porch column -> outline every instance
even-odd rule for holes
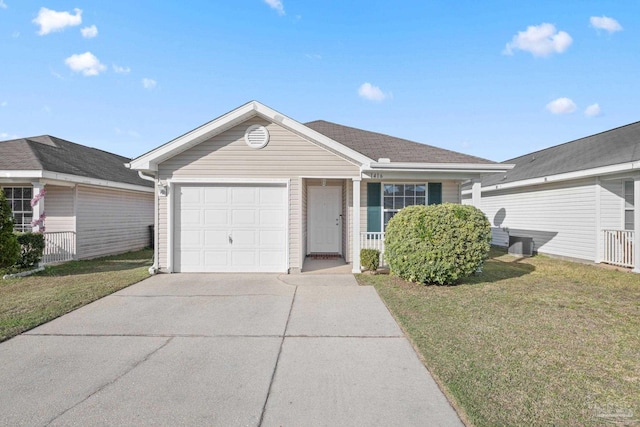
[[[595,206],[596,228],[596,250],[595,263],[602,263],[603,248],[603,244],[601,220],[601,184],[600,177],[596,177],[595,182]]]
[[[636,175],[634,178],[634,240],[633,244],[634,256],[634,265],[633,272],[640,273],[640,175]]]
[[[353,208],[352,221],[353,227],[352,234],[352,273],[360,273],[360,191],[361,177],[357,178],[353,178]]]
[[[481,183],[480,179],[473,179],[472,182],[472,205],[477,208],[480,209],[481,201]]]
[[[45,212],[44,207],[45,203],[45,199],[44,195],[45,191],[45,184],[38,182],[32,182],[32,199],[31,201],[33,205],[32,208],[32,225],[32,232],[44,232],[44,216],[41,222],[38,220],[43,216]]]

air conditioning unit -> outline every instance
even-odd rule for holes
[[[521,256],[525,256],[529,257],[533,255],[533,240],[531,237],[515,236],[509,236],[509,242],[508,253],[512,255]]]

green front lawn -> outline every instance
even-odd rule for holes
[[[360,284],[373,285],[415,345],[427,366],[466,421],[475,426],[507,426],[560,425],[569,426],[640,425],[640,275],[556,260],[542,256],[526,259],[516,259],[499,250],[493,250],[482,274],[468,279],[458,286],[425,286],[405,282],[389,275],[357,275]]]
[[[143,250],[119,255],[91,260],[70,262],[57,266],[47,267],[44,271],[28,277],[0,280],[0,342],[62,315],[148,277],[148,268],[151,264],[152,250]]]

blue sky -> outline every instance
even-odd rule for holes
[[[341,1],[248,0],[171,2],[151,1],[62,1],[0,0],[0,139],[49,134],[133,158],[253,99],[261,102],[300,122],[320,119],[388,134],[499,161],[640,120],[640,2],[635,0],[599,1]]]

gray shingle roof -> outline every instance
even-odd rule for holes
[[[388,158],[393,162],[424,163],[460,163],[483,164],[494,164],[495,162],[485,159],[448,150],[383,134],[345,126],[325,121],[320,120],[307,123],[304,125],[376,161],[380,158]]]
[[[517,165],[505,174],[496,174],[485,176],[482,181],[482,186],[487,186],[564,173],[612,165],[640,160],[640,121],[631,124],[600,133],[511,159],[503,162]]]
[[[104,180],[143,186],[152,187],[153,183],[141,179],[136,172],[125,168],[124,163],[130,162],[128,158],[47,135],[35,137],[25,138],[6,141],[0,141],[0,170],[42,170]]]

